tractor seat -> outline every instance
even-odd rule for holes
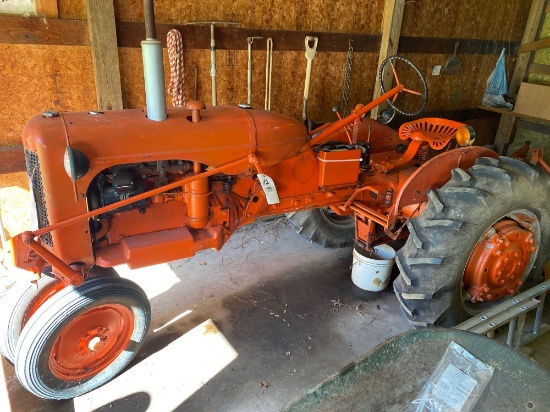
[[[456,136],[457,130],[466,125],[462,123],[440,118],[424,118],[405,123],[399,128],[399,137],[403,140],[411,139],[417,141],[427,142],[433,149],[438,150],[442,149],[450,140]]]

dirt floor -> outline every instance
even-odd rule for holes
[[[133,271],[123,267],[118,268],[121,275],[132,279],[145,289],[152,303],[152,322],[147,341],[135,360],[125,373],[98,390],[71,401],[43,401],[26,392],[17,381],[12,366],[3,360],[10,403],[13,411],[88,411],[97,410],[142,411],[184,410],[201,411],[275,411],[316,385],[387,338],[410,328],[401,311],[391,288],[379,293],[366,292],[353,285],[350,276],[352,249],[327,249],[308,242],[295,233],[284,218],[245,227],[235,234],[220,252],[202,251],[192,258]],[[210,318],[233,350],[227,349],[219,342],[191,342],[197,327]],[[205,352],[201,346],[215,345],[217,356]],[[237,355],[223,359],[223,351]],[[212,376],[204,376],[204,369],[210,370]],[[216,358],[217,366],[209,358]]]

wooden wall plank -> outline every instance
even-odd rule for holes
[[[96,106],[96,100],[91,53],[89,47],[81,47],[61,46],[53,47],[41,45],[0,45],[0,67],[5,67],[0,78],[0,101],[4,102],[4,109],[0,111],[0,147],[21,145],[21,132],[26,122],[33,116],[49,109],[60,111],[90,110]]]
[[[88,19],[88,23],[96,87],[98,110],[123,109],[120,75],[118,52],[115,21],[113,4],[112,0],[99,2],[92,0],[86,0],[86,11]]]
[[[85,46],[89,45],[87,22],[79,20],[73,20],[30,18],[7,16],[0,16],[0,43],[7,44],[28,44]]]
[[[550,65],[532,63],[529,67],[528,69],[529,73],[541,74],[546,75],[550,75]]]
[[[524,25],[529,12],[530,2],[525,0],[493,0],[484,3],[477,0],[453,0],[449,1],[431,0],[406,1],[404,12],[401,36],[424,37],[436,37],[445,38],[456,37],[488,39],[492,40],[499,39],[520,40],[524,30]],[[454,50],[454,45],[445,52],[451,54]]]
[[[372,52],[377,51],[381,36],[345,33],[312,32],[304,31],[272,30],[248,29],[225,27],[216,27],[216,50],[247,50],[247,37],[258,36],[266,38],[273,37],[274,51],[302,51],[304,47],[304,39],[306,35],[313,35],[319,37],[318,51],[334,52],[339,51],[347,51],[349,37],[357,38],[357,52]],[[157,24],[157,38],[163,42],[163,46],[166,47],[166,33],[173,28],[178,29],[182,34],[185,49],[210,49],[210,26],[185,25],[181,26]],[[132,23],[120,22],[117,24],[118,42],[120,47],[139,47],[141,41],[145,35],[144,25],[140,23]],[[254,41],[252,47],[257,50],[264,48]]]
[[[530,122],[526,120],[522,120],[520,119],[517,124],[517,128],[519,128],[530,131],[543,134],[550,135],[550,125],[546,124]]]
[[[0,148],[0,174],[4,174],[25,171],[26,167],[24,153],[22,145],[15,147],[6,147]]]
[[[405,0],[386,0],[384,10],[382,26],[382,36],[379,54],[378,67],[380,67],[382,63],[388,56],[395,55],[398,49]],[[393,74],[391,70],[386,70],[382,80],[387,90],[393,78]],[[375,83],[373,100],[377,98],[381,95],[381,87],[377,79]],[[383,109],[383,104],[371,110],[371,118],[377,118],[379,110]]]
[[[543,13],[546,0],[533,0],[522,40],[522,44],[532,42],[535,40]],[[519,55],[511,78],[508,90],[508,95],[515,96],[519,89],[520,84],[524,80],[529,62],[531,57],[531,53],[524,53]]]
[[[354,49],[355,53],[368,52],[378,52],[381,36],[377,35],[350,33],[339,33],[251,29],[216,27],[216,45],[218,50],[247,50],[246,38],[252,36],[273,37],[275,51],[302,51],[305,35],[314,35],[319,37],[318,51],[331,52],[347,52],[349,38],[354,38]],[[90,44],[86,21],[61,19],[44,21],[44,19],[0,16],[0,43],[9,44],[37,44],[86,46]],[[458,38],[442,38],[401,36],[399,43],[399,53],[434,54],[447,54],[449,50],[453,50],[456,42],[460,42],[458,54],[499,54],[504,46],[507,50],[507,54],[516,54],[519,46],[519,41]],[[166,35],[169,29],[176,28],[182,32],[185,49],[210,49],[210,33],[208,27],[192,26],[180,26],[157,24],[158,38],[163,41],[166,48]],[[117,22],[116,30],[118,46],[139,48],[145,34],[144,23]],[[253,43],[253,50],[263,49],[263,45]]]
[[[457,56],[474,54],[485,55],[499,55],[504,47],[506,50],[506,55],[517,55],[520,43],[519,41],[474,39],[464,38],[446,38],[420,37],[400,36],[398,49],[399,53],[432,54],[438,54],[453,55],[455,44],[459,41],[459,46],[457,50]]]
[[[522,40],[522,44],[533,42],[535,40],[542,18],[546,0],[532,0],[531,8],[529,14],[526,24],[524,34]],[[525,78],[530,60],[531,56],[531,52],[519,54],[517,59],[508,89],[508,96],[516,96],[518,92],[520,84]],[[504,150],[515,128],[517,122],[515,117],[503,114],[496,134],[494,143],[500,153]]]
[[[384,0],[370,0],[361,2],[356,0],[341,0],[337,2],[329,0],[310,0],[306,2],[294,0],[228,0],[206,1],[187,0],[169,1],[156,1],[155,8],[155,15],[158,24],[172,24],[181,25],[188,22],[213,20],[222,21],[236,21],[242,28],[269,30],[291,30],[354,33],[375,35],[379,34]],[[143,0],[125,0],[115,2],[116,21],[135,22],[143,22]],[[60,3],[74,2],[76,0],[60,0]]]
[[[550,48],[550,38],[545,38],[522,44],[519,48],[518,53],[526,53],[536,51],[545,48]]]

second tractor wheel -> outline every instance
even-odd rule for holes
[[[64,285],[53,276],[43,275],[35,285],[25,280],[18,280],[2,300],[2,304],[0,308],[0,353],[13,364],[15,360],[15,349],[22,329],[37,309],[53,295],[63,289]]]
[[[22,331],[16,350],[15,368],[18,379],[25,388],[39,397],[50,399],[68,399],[84,394],[106,383],[123,369],[137,353],[146,335],[150,321],[150,305],[146,295],[140,287],[127,279],[114,277],[99,277],[85,282],[77,287],[68,286],[50,299],[37,310]]]
[[[394,289],[398,297],[405,315],[413,326],[453,326],[497,304],[515,294],[522,285],[538,283],[549,253],[550,241],[550,200],[548,196],[549,179],[533,167],[519,160],[502,157],[498,159],[481,158],[469,170],[453,169],[451,180],[441,188],[430,192],[427,205],[418,217],[411,219],[408,225],[410,234],[406,244],[397,254],[397,263],[401,273],[394,283]]]
[[[336,214],[329,208],[321,208],[288,213],[287,218],[291,224],[300,235],[311,242],[314,242],[328,248],[339,248],[353,245],[355,234],[355,223],[354,216],[341,216]]]

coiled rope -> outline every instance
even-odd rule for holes
[[[172,102],[174,107],[182,107],[186,104],[184,89],[184,67],[183,44],[182,36],[180,31],[176,29],[171,29],[167,35],[167,43],[171,77],[168,89],[169,92],[172,97]]]

